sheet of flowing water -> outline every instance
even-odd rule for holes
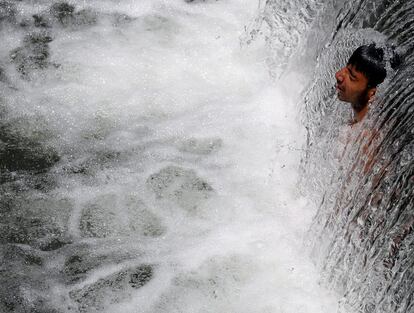
[[[44,146],[55,151],[60,158],[45,177],[47,187],[32,182],[32,178],[12,171],[2,190],[13,209],[1,214],[12,227],[6,231],[2,252],[4,276],[4,309],[54,308],[58,311],[103,312],[229,312],[319,313],[336,311],[336,298],[318,286],[318,275],[302,248],[303,235],[315,210],[295,191],[304,133],[297,121],[297,102],[301,88],[301,75],[292,73],[275,84],[269,77],[266,65],[266,49],[259,44],[241,49],[239,38],[247,21],[253,18],[257,5],[252,1],[211,1],[187,3],[183,1],[89,1],[76,4],[75,12],[87,12],[90,23],[55,25],[46,29],[53,40],[49,43],[50,63],[44,68],[29,68],[25,73],[13,64],[2,62],[7,74],[2,105],[5,120],[21,133],[41,141]],[[2,31],[1,60],[7,60],[12,49],[24,45],[25,30],[6,25]],[[18,3],[19,13],[29,15],[47,10],[51,4],[45,2]],[[80,11],[85,7],[92,11]]]
[[[310,68],[314,73],[303,99],[303,120],[307,130],[307,141],[303,160],[302,187],[319,206],[309,237],[313,247],[314,257],[321,267],[325,283],[344,296],[340,312],[351,310],[367,313],[398,312],[413,312],[413,238],[414,223],[413,212],[413,122],[412,78],[413,68],[413,6],[409,1],[362,0],[354,2],[328,1],[319,12],[308,29],[303,30],[301,37],[305,44],[299,44],[299,58],[316,59]],[[334,73],[345,64],[353,51],[359,46],[368,42],[384,48],[387,74],[387,78],[378,88],[375,101],[370,105],[370,112],[362,123],[351,128],[347,125],[351,115],[350,107],[338,101],[334,89]],[[279,0],[266,1],[265,14],[279,16],[281,10],[274,12]],[[268,26],[273,33],[281,26],[275,18]],[[279,41],[270,37],[271,43]]]

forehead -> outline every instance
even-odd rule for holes
[[[348,65],[346,66],[351,76],[352,76],[357,80],[359,80],[364,82],[368,82],[368,79],[365,74],[361,72],[356,69],[355,65],[350,64],[346,64]]]

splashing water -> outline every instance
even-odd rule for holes
[[[305,93],[302,114],[308,137],[303,164],[305,191],[320,206],[309,235],[315,258],[320,265],[328,284],[344,296],[342,310],[347,312],[353,310],[359,312],[414,312],[413,285],[413,215],[413,181],[414,156],[412,130],[414,125],[411,80],[413,69],[413,8],[409,1],[360,0],[355,3],[334,1],[332,6],[325,6],[314,24],[309,37],[315,39],[313,33],[324,33],[316,45],[308,41],[305,48],[312,51],[304,54],[317,56],[313,80]],[[384,47],[387,64],[387,80],[378,88],[377,99],[372,105],[368,118],[356,128],[346,126],[351,111],[337,100],[334,94],[333,79],[335,71],[343,66],[354,49],[362,44],[372,42]]]
[[[298,166],[305,135],[297,120],[297,102],[305,80],[304,73],[291,72],[276,84],[269,78],[269,51],[258,41],[241,49],[239,40],[245,24],[254,17],[258,5],[250,1],[150,1],[88,1],[73,3],[37,1],[3,2],[0,6],[2,44],[0,48],[1,206],[1,244],[2,284],[0,310],[4,312],[249,312],[336,312],[336,298],[318,285],[318,273],[301,249],[302,238],[314,212],[313,206],[297,193]],[[287,58],[293,49],[278,47]]]
[[[288,7],[283,1],[270,0],[262,3],[260,14],[267,19],[256,19],[248,33],[251,39],[264,33],[265,41],[276,56],[279,50],[287,53],[277,70],[284,73],[297,69],[310,73],[310,79],[303,95],[301,110],[302,121],[306,129],[307,139],[302,160],[301,189],[319,208],[308,236],[314,258],[320,266],[326,284],[343,295],[340,307],[341,312],[355,311],[365,313],[414,312],[413,285],[413,238],[414,225],[413,194],[413,141],[412,130],[414,125],[412,91],[413,55],[413,7],[410,1],[367,0],[351,1],[329,1],[320,5],[315,1],[291,2],[290,8],[314,7],[315,12],[303,27],[299,24],[300,18],[289,19]],[[350,108],[336,100],[334,85],[334,73],[345,65],[352,51],[362,44],[373,42],[385,49],[385,59],[387,63],[387,80],[379,86],[376,100],[371,107],[370,114],[364,122],[352,128],[347,125],[350,118]],[[279,31],[289,30],[280,36]]]

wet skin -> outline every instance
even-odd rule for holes
[[[336,87],[338,99],[342,101],[351,103],[353,109],[356,115],[356,120],[362,119],[366,112],[368,108],[368,104],[375,94],[377,88],[373,87],[369,87],[367,77],[362,73],[356,70],[354,66],[350,64],[348,64],[341,69],[335,74],[336,82]]]

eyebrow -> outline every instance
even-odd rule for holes
[[[350,73],[353,78],[357,78],[351,67],[349,67],[351,66],[347,67]]]

